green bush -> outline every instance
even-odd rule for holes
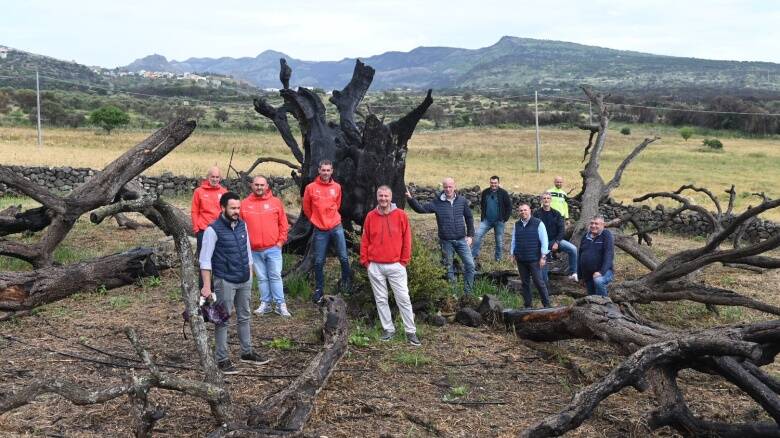
[[[694,132],[693,128],[689,127],[684,127],[679,130],[679,132],[680,136],[686,141],[690,138],[691,138]]]
[[[721,150],[723,149],[723,145],[721,141],[717,139],[704,139],[703,141],[703,145],[708,147],[712,149]]]
[[[412,253],[412,257],[407,269],[411,301],[414,303],[423,302],[427,302],[432,305],[436,305],[448,295],[450,289],[448,283],[444,278],[446,272],[441,263],[441,258],[439,252],[428,248],[419,238],[413,239]]]
[[[621,134],[624,135],[630,135],[631,133],[631,129],[628,127],[623,127],[620,131]]]

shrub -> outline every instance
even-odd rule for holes
[[[436,305],[447,296],[449,289],[448,283],[444,278],[446,271],[442,265],[439,253],[428,248],[419,238],[413,239],[412,256],[411,260],[407,267],[410,295],[412,303],[427,302],[431,305]]]
[[[679,130],[679,132],[680,136],[686,141],[693,136],[693,128],[689,127],[684,127]]]
[[[624,135],[630,135],[631,133],[631,129],[628,127],[623,127],[620,131],[621,134]]]
[[[129,115],[115,106],[107,106],[96,110],[90,114],[89,118],[92,123],[101,127],[109,133],[117,127],[129,123]]]
[[[717,139],[704,139],[703,141],[703,145],[708,147],[711,149],[721,150],[723,149],[723,145],[721,141]]]

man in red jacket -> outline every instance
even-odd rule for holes
[[[284,208],[281,200],[273,195],[265,177],[261,176],[255,176],[251,185],[252,193],[242,201],[240,213],[241,218],[246,224],[248,230],[252,252],[253,264],[257,276],[261,303],[254,313],[260,315],[264,315],[273,311],[285,318],[291,317],[285,302],[281,272],[283,264],[282,247],[286,241],[289,226]]]
[[[392,192],[389,186],[383,185],[378,188],[377,193],[378,206],[367,215],[364,221],[362,234],[360,254],[360,263],[367,268],[368,276],[372,287],[379,316],[383,329],[383,333],[380,339],[386,341],[393,338],[395,331],[388,302],[387,282],[389,282],[402,318],[408,342],[415,346],[421,345],[416,333],[413,311],[409,295],[406,267],[411,257],[412,235],[408,218],[405,212],[392,203]]]
[[[221,179],[220,169],[215,166],[209,169],[206,177],[201,183],[199,187],[195,189],[192,200],[191,211],[191,218],[194,232],[197,238],[197,253],[199,256],[202,246],[203,234],[207,227],[219,217],[221,213],[220,200],[222,194],[226,193],[227,189],[220,185]],[[201,276],[199,274],[199,287],[203,287]]]
[[[303,212],[312,224],[314,228],[313,242],[315,257],[314,265],[315,277],[315,290],[311,300],[317,303],[321,302],[323,296],[324,280],[324,267],[328,246],[332,238],[335,243],[337,253],[341,267],[341,288],[349,291],[351,282],[351,273],[343,228],[339,211],[342,194],[340,185],[332,179],[333,165],[330,160],[322,160],[319,164],[318,171],[319,175],[316,179],[305,187],[303,199]]]

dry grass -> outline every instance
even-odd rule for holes
[[[490,174],[501,175],[503,186],[512,191],[540,192],[551,186],[553,175],[564,175],[567,189],[578,189],[583,147],[588,139],[585,131],[545,128],[542,132],[542,173],[535,173],[534,131],[530,129],[462,129],[418,132],[411,140],[406,180],[425,185],[437,185],[444,176],[453,175],[461,186],[485,185]],[[632,135],[625,136],[611,130],[602,163],[603,174],[608,176],[626,155],[645,137],[660,133],[663,138],[650,146],[632,165],[624,175],[623,185],[613,193],[617,200],[628,201],[635,196],[654,190],[672,190],[687,182],[705,186],[720,194],[733,183],[738,191],[737,207],[742,208],[757,201],[749,194],[764,191],[776,196],[773,189],[780,184],[780,150],[777,139],[752,139],[730,138],[725,140],[725,151],[720,153],[703,151],[700,137],[684,142],[675,131],[664,128],[634,126]],[[36,131],[26,128],[0,128],[3,164],[46,165],[64,165],[100,168],[131,146],[143,140],[150,132],[119,131],[109,136],[86,130],[46,129],[44,149],[35,147]],[[199,175],[215,163],[225,168],[232,150],[235,146],[234,166],[245,169],[260,155],[281,157],[291,159],[291,155],[279,136],[272,133],[200,131],[192,135],[184,144],[148,171],[151,175],[167,171],[185,175]],[[289,169],[282,165],[270,163],[261,166],[257,171],[275,175],[289,175]],[[780,213],[772,212],[767,217],[779,220]],[[694,197],[699,202],[705,203],[704,197]]]

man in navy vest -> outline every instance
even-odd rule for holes
[[[539,293],[544,308],[550,306],[547,288],[542,275],[542,270],[546,262],[546,255],[549,251],[547,232],[543,222],[539,218],[532,217],[530,206],[524,202],[518,206],[519,220],[515,223],[510,248],[521,278],[524,303],[525,308],[532,308],[532,298],[530,286],[531,278]]]
[[[200,295],[208,299],[212,293],[216,294],[217,304],[222,304],[229,315],[235,307],[238,324],[237,330],[241,347],[241,361],[259,365],[270,362],[253,351],[250,334],[252,271],[252,251],[246,225],[240,218],[240,197],[232,192],[227,192],[220,197],[221,215],[205,229],[199,260],[203,284]],[[236,374],[238,371],[229,359],[227,342],[228,326],[226,322],[215,326],[216,359],[220,370],[225,374]]]

